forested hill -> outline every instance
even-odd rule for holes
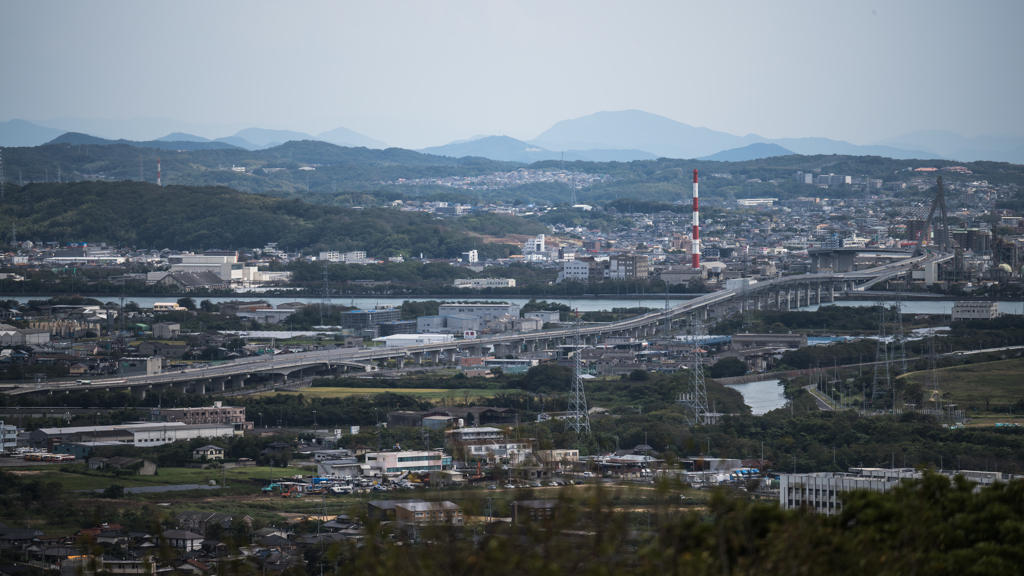
[[[400,254],[442,258],[454,257],[469,249],[479,249],[482,257],[502,257],[518,251],[518,246],[482,242],[477,234],[514,230],[536,234],[547,230],[542,225],[516,220],[511,216],[484,214],[442,221],[429,214],[387,209],[356,209],[312,205],[296,200],[284,200],[263,195],[242,193],[226,187],[158,186],[146,183],[124,181],[110,183],[92,182],[33,184],[21,188],[8,186],[4,202],[0,207],[0,229],[6,242],[13,225],[17,225],[17,237],[22,240],[69,242],[75,241],[104,242],[127,247],[194,250],[220,248],[261,247],[271,241],[288,250],[314,249],[363,250],[375,258]]]
[[[467,157],[454,159],[395,148],[383,150],[344,147],[317,141],[293,141],[256,152],[238,148],[215,150],[162,150],[123,144],[58,143],[41,146],[2,149],[7,182],[19,183],[57,181],[59,169],[61,181],[103,180],[108,181],[130,180],[156,182],[158,157],[161,161],[162,183],[177,185],[223,185],[246,192],[317,190],[323,192],[376,189],[381,181],[453,176],[473,176],[518,169],[522,164]],[[232,168],[244,168],[244,174]]]
[[[450,158],[396,148],[383,150],[344,147],[305,139],[258,151],[241,149],[172,151],[117,144],[52,144],[36,147],[2,149],[7,182],[86,181],[156,180],[157,157],[161,159],[163,184],[198,186],[222,185],[246,192],[273,194],[279,197],[300,197],[313,204],[361,205],[364,192],[383,190],[386,194],[470,202],[514,201],[552,203],[569,202],[573,197],[571,188],[560,183],[538,181],[514,188],[466,189],[437,184],[397,185],[399,180],[478,176],[525,168],[544,170],[562,169],[612,176],[608,180],[580,189],[576,201],[600,205],[621,198],[667,202],[690,198],[693,168],[701,171],[701,195],[710,200],[728,203],[736,199],[764,197],[784,199],[802,196],[863,197],[863,188],[844,186],[830,188],[827,192],[812,184],[797,183],[792,177],[796,171],[883,179],[887,182],[936,177],[936,172],[914,172],[915,168],[963,165],[973,174],[941,173],[949,181],[971,182],[982,179],[994,185],[1013,183],[1024,187],[1024,166],[997,162],[958,163],[946,160],[896,160],[880,157],[828,155],[807,156],[789,155],[734,162],[661,158],[628,162],[542,161],[528,165],[470,157]]]

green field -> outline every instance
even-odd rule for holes
[[[140,476],[134,475],[117,477],[100,474],[91,470],[87,473],[65,472],[60,469],[69,467],[83,472],[89,468],[84,464],[75,464],[69,466],[53,465],[10,468],[6,471],[19,475],[23,479],[37,478],[47,481],[55,480],[61,483],[66,490],[83,490],[104,489],[115,483],[125,487],[170,485],[179,484],[208,484],[210,480],[215,480],[219,486],[225,475],[229,487],[233,481],[270,479],[270,467],[257,467],[235,468],[224,471],[220,469],[159,468],[155,476]],[[299,468],[279,468],[274,468],[274,476],[279,479],[282,474],[289,475],[303,473]],[[307,467],[304,474],[309,474],[311,469]]]
[[[451,398],[458,399],[467,397],[472,398],[482,397],[489,398],[502,391],[501,390],[491,389],[441,389],[397,388],[358,388],[312,387],[294,391],[276,391],[259,394],[256,396],[282,394],[312,396],[324,398],[338,398],[350,396],[370,396],[387,392],[410,395],[418,398],[431,399]]]
[[[972,411],[977,407],[979,412],[998,410],[1005,413],[1006,407],[1024,398],[1024,358],[944,368],[937,370],[939,392],[944,399],[954,403],[963,409]],[[909,373],[904,379],[924,386],[926,371]],[[933,390],[925,392],[925,401],[934,400]]]

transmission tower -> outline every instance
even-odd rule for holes
[[[885,306],[879,305],[879,323],[876,350],[876,358],[872,386],[872,400],[882,397],[890,386],[890,373],[889,368],[890,360],[888,348],[888,344],[886,341],[886,321]]]
[[[907,360],[905,344],[905,338],[902,323],[902,283],[897,286],[896,301],[893,307],[893,336],[892,345],[891,362],[898,364],[898,367],[904,375],[907,371]]]
[[[930,333],[928,337],[929,350],[928,355],[927,369],[925,375],[925,391],[934,391],[936,409],[941,411],[941,393],[937,370],[937,357],[935,349],[935,340],[934,333]]]
[[[692,323],[691,333],[693,346],[692,357],[692,366],[687,390],[679,395],[677,399],[677,404],[684,406],[685,410],[684,416],[689,426],[709,423],[708,410],[708,405],[703,366],[703,352],[701,348],[706,339],[707,333],[706,327],[702,321],[698,319]]]
[[[323,283],[320,307],[320,325],[325,326],[325,316],[329,318],[331,313],[331,299],[329,289],[329,261],[325,260],[323,268]]]
[[[2,151],[0,151],[0,200],[3,200],[5,195],[5,175],[3,170]]]
[[[582,376],[583,365],[581,352],[582,344],[580,334],[580,317],[577,310],[574,327],[573,338],[573,357],[572,362],[573,372],[569,403],[566,416],[566,429],[572,429],[579,437],[580,431],[590,435],[590,423]]]

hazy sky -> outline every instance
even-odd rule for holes
[[[1024,135],[1024,33],[1023,1],[714,1],[532,2],[470,1],[246,2],[30,1],[5,0],[0,5],[3,88],[0,92],[0,119],[164,117],[196,124],[222,124],[200,135],[215,137],[245,126],[294,129],[314,134],[343,125],[393,145],[420,147],[478,134],[502,134],[531,139],[557,121],[605,110],[640,109],[687,123],[741,135],[755,133],[769,138],[819,136],[865,143],[920,129],[948,129],[970,136],[987,133]]]

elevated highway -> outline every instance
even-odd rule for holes
[[[93,380],[87,385],[71,383],[34,384],[11,390],[10,394],[67,392],[89,390],[128,391],[137,396],[172,388],[187,393],[211,394],[244,388],[247,380],[256,379],[278,381],[354,370],[375,371],[377,363],[395,360],[402,366],[407,362],[421,363],[426,358],[436,363],[441,356],[467,351],[472,355],[481,355],[492,347],[500,356],[549,349],[571,342],[574,330],[559,329],[498,336],[474,340],[402,347],[334,349],[265,357],[251,357],[208,368],[190,369],[154,375]],[[950,260],[951,254],[931,254],[904,259],[873,269],[851,272],[806,274],[779,278],[745,287],[720,291],[700,296],[671,308],[612,323],[582,327],[579,332],[586,344],[594,345],[607,338],[619,336],[642,338],[660,332],[670,334],[674,323],[719,319],[750,309],[792,309],[807,305],[832,302],[846,293],[862,291],[878,283],[907,274],[914,266]]]

